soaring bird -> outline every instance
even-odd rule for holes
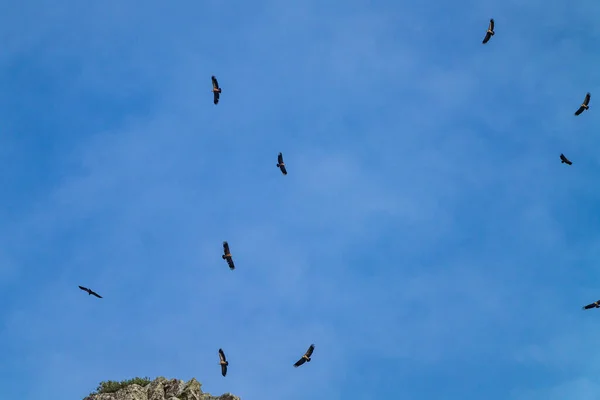
[[[560,155],[561,163],[566,163],[568,165],[572,165],[572,162],[564,156],[565,155],[561,153]]]
[[[226,260],[230,269],[233,270],[235,269],[235,266],[231,256],[229,246],[227,241],[223,241],[223,247],[224,253],[222,256],[223,259]]]
[[[577,116],[581,114],[584,110],[588,110],[589,108],[588,104],[589,104],[591,96],[592,95],[588,92],[585,97],[584,101],[583,102],[579,108],[575,113],[574,115]]]
[[[212,85],[213,87],[212,91],[214,96],[214,103],[215,105],[218,104],[220,96],[220,94],[222,91],[222,90],[219,86],[218,82],[215,76],[213,76],[211,77],[212,81]]]
[[[88,288],[81,286],[79,286],[80,289],[84,291],[88,292],[88,295],[93,295],[99,298],[102,298],[102,296],[101,296],[92,290]]]
[[[281,151],[278,155],[278,161],[277,166],[281,171],[284,174],[282,175],[287,175],[287,170],[286,170],[285,165]]]
[[[490,39],[494,34],[495,36],[494,27],[495,23],[494,22],[494,18],[490,19],[489,25],[485,36],[482,42],[484,44],[486,44]]]
[[[222,376],[224,376],[225,377],[227,373],[228,362],[222,349],[220,349],[218,350],[220,362],[219,363],[221,366],[221,370]]]
[[[306,352],[302,357],[302,358],[297,361],[294,365],[294,367],[298,367],[306,362],[310,362],[311,360],[311,356],[313,352],[315,347],[312,343]]]
[[[581,308],[585,310],[595,308],[600,308],[600,300],[599,300],[595,302],[587,305]]]

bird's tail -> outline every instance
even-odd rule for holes
[[[226,259],[226,256],[224,255],[222,255],[222,259]]]
[[[311,361],[311,358],[309,357],[307,357],[306,361],[309,362]]]

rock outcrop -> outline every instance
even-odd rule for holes
[[[163,377],[158,377],[150,383],[143,387],[136,384],[132,384],[121,389],[113,393],[106,393],[94,394],[87,396],[84,400],[241,400],[240,398],[229,393],[224,394],[220,396],[213,396],[207,393],[203,393],[201,389],[201,384],[194,378],[187,382],[176,379],[169,380]]]

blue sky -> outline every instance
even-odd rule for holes
[[[207,1],[85,2],[26,0],[3,5],[0,15],[0,186],[0,335],[2,395],[7,398],[81,399],[102,380],[119,380],[136,376],[196,377],[210,394],[233,393],[244,399],[336,399],[586,400],[600,397],[600,355],[596,349],[600,314],[579,308],[600,298],[599,127],[599,27],[600,3],[590,0],[576,3],[556,0],[459,1],[436,4],[400,1]],[[231,272],[221,257],[223,239],[229,241],[238,268]],[[313,362],[298,369],[291,366],[312,342],[316,345]],[[228,377],[221,378],[216,351],[222,346],[231,362]],[[210,76],[215,74],[223,89],[220,105],[212,105]],[[593,93],[589,111],[578,117],[572,116],[588,91]],[[490,17],[496,20],[496,34],[486,46],[481,44]],[[290,173],[284,178],[274,164],[281,150]],[[87,296],[76,285],[88,286],[104,296],[102,300]],[[560,164],[560,152],[574,161],[571,167]]]

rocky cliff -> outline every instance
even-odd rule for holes
[[[89,395],[83,400],[241,400],[240,398],[231,394],[227,393],[220,396],[214,396],[202,392],[200,383],[194,378],[187,382],[176,379],[169,380],[163,377],[159,377],[143,387],[137,384],[132,384],[124,387],[113,393],[102,393]]]

